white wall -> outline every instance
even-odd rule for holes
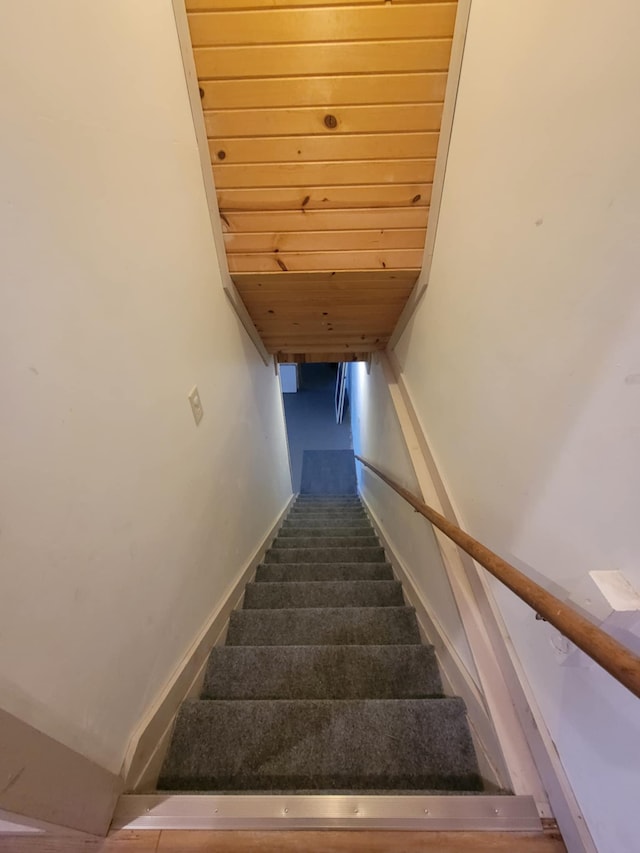
[[[577,0],[475,0],[472,8],[431,277],[427,294],[397,348],[407,385],[459,513],[470,532],[566,599],[590,569],[619,569],[640,589],[640,297],[640,102],[638,98],[640,6],[627,0],[588,5]],[[559,635],[507,592],[496,591],[504,616],[600,853],[630,853],[638,848],[637,796],[640,761],[640,703],[601,670],[566,666],[556,648]]]
[[[0,706],[111,770],[118,772],[130,734],[222,596],[284,507],[291,491],[279,384],[271,365],[262,362],[223,296],[170,0],[151,3],[24,0],[4,7],[0,32],[2,127],[0,138],[0,224],[2,267],[0,298],[0,575]],[[193,421],[186,395],[197,382],[206,415],[198,428]]]
[[[416,587],[430,607],[434,618],[443,634],[459,656],[471,678],[478,684],[478,677],[458,611],[431,526],[385,483],[358,464],[357,468],[360,492],[384,529],[395,554],[415,580]],[[380,362],[374,357],[369,375],[364,361],[350,365],[349,394],[354,452],[389,472],[402,486],[419,495],[420,491]]]

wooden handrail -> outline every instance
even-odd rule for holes
[[[569,606],[543,588],[439,513],[420,500],[364,458],[356,454],[355,458],[372,471],[400,495],[415,509],[527,604],[635,695],[640,698],[640,658],[627,648]]]

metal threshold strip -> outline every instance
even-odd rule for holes
[[[531,796],[467,795],[289,795],[135,794],[124,794],[119,799],[111,829],[147,830],[174,829],[226,830],[233,829],[380,829],[448,831],[541,831],[542,826],[534,800]]]

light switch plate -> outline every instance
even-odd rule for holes
[[[196,426],[200,424],[204,414],[197,386],[194,386],[188,396]]]

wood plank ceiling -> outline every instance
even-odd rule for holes
[[[332,361],[365,358],[369,352],[384,348],[418,276],[421,265],[457,2],[416,0],[187,0],[187,11],[230,272],[238,290],[268,350],[282,361]]]

